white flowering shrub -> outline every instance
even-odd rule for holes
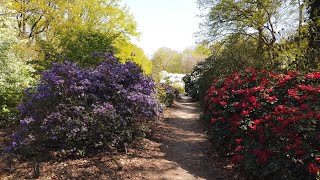
[[[23,89],[31,85],[35,80],[31,77],[31,73],[35,70],[25,61],[18,56],[18,52],[16,49],[16,47],[20,42],[17,36],[17,31],[14,27],[15,21],[14,17],[9,16],[13,13],[10,13],[5,7],[5,5],[0,6],[0,14],[3,14],[0,19],[0,124],[10,121],[14,116],[17,111],[16,108],[18,104],[21,100]]]

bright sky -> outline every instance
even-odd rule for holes
[[[195,44],[195,40],[194,33],[198,31],[198,25],[201,19],[196,16],[200,14],[197,5],[196,0],[123,0],[124,3],[126,3],[130,11],[133,15],[138,25],[138,31],[142,33],[139,40],[134,40],[133,43],[144,49],[145,53],[150,57],[158,48],[165,47],[180,51]]]

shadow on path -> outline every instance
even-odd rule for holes
[[[190,98],[182,95],[182,99],[176,101],[174,106],[165,112],[165,123],[167,126],[168,130],[164,137],[162,150],[165,154],[164,158],[170,161],[176,162],[179,166],[189,172],[194,177],[191,179],[242,179],[234,171],[223,168],[227,165],[227,161],[217,156],[214,152],[209,142],[207,141],[206,136],[198,120],[199,118],[199,110],[195,103],[192,102]]]

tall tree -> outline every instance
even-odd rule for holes
[[[240,34],[254,38],[257,42],[257,57],[260,61],[261,65],[269,64],[274,59],[273,48],[277,39],[276,34],[276,26],[280,18],[280,8],[284,3],[284,1],[278,0],[240,0],[236,1],[232,0],[198,0],[198,3],[201,8],[209,9],[209,13],[204,15],[206,19],[202,25],[202,34],[204,34],[210,39],[217,39],[221,40],[221,37],[230,34]],[[266,51],[268,62],[264,57]]]
[[[152,74],[155,79],[159,79],[159,73],[164,70],[171,73],[182,73],[182,54],[169,48],[159,48],[154,54],[152,60],[153,67],[152,68]]]
[[[310,53],[309,61],[311,67],[312,65],[312,68],[317,69],[320,67],[320,22],[320,1],[318,0],[311,0],[309,3],[309,21],[310,19],[309,26],[309,32],[310,34],[309,41],[310,50],[309,55]]]
[[[311,34],[309,42],[310,42],[310,47],[311,47],[319,51],[320,49],[320,1],[316,0],[311,0],[309,4],[309,8],[310,30],[310,34]]]
[[[29,0],[9,0],[11,3],[11,9],[16,10],[16,15],[18,27],[21,36],[28,37],[30,38],[40,36],[45,37],[46,33],[53,31],[62,31],[81,26],[83,28],[104,32],[108,32],[114,36],[125,35],[125,36],[132,35],[137,35],[136,28],[136,24],[126,8],[120,6],[119,0],[94,0],[90,1],[84,0]]]
[[[152,62],[145,54],[142,48],[140,48],[136,45],[132,45],[131,48],[131,58],[128,58],[127,61],[132,61],[136,63],[141,66],[144,71],[144,73],[148,75],[151,74],[152,68]]]
[[[301,40],[303,37],[303,31],[302,27],[303,28],[304,12],[306,5],[306,4],[308,0],[292,0],[292,3],[297,4],[299,12],[299,16],[298,33],[298,47],[301,47]]]
[[[193,67],[198,63],[201,61],[205,60],[207,58],[211,55],[211,50],[207,47],[208,46],[203,44],[199,44],[194,47],[188,48],[186,48],[182,53],[182,73],[184,73],[184,74],[192,72]]]
[[[112,49],[116,52],[118,57],[124,61],[130,57],[121,55],[127,46],[131,46],[130,37],[139,35],[136,28],[136,23],[126,7],[121,5],[119,0],[29,0],[9,0],[11,9],[15,11],[17,22],[16,26],[19,31],[20,38],[29,39],[29,46],[33,46],[44,54],[36,59],[42,59],[54,61],[59,61],[67,59],[78,62],[83,65],[92,64],[92,62],[88,62],[88,58],[93,52],[97,51],[104,52]],[[40,63],[44,65],[49,63]]]
[[[28,63],[26,59],[22,59],[19,55],[20,53],[18,48],[20,41],[17,37],[18,31],[12,27],[16,20],[9,14],[15,13],[14,12],[6,8],[6,6],[0,6],[0,71],[0,126],[3,123],[8,123],[8,120],[13,120],[10,118],[15,118],[14,113],[17,112],[17,105],[20,103],[23,89],[24,89],[31,85],[35,82],[35,79],[32,77],[33,69]],[[7,5],[6,2],[0,1],[0,3]]]

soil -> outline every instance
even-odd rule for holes
[[[245,179],[242,175],[235,171],[234,166],[225,159],[218,156],[213,150],[209,142],[207,141],[205,133],[199,120],[199,110],[195,102],[192,102],[190,98],[182,95],[182,98],[176,101],[173,106],[165,110],[162,120],[154,123],[152,134],[145,139],[135,144],[134,148],[129,148],[126,153],[101,153],[94,156],[75,160],[53,161],[40,163],[40,179],[113,179],[117,180],[127,179],[138,180],[142,179],[167,180],[191,180],[206,179],[210,180]],[[33,179],[33,166],[32,162],[23,162],[17,161],[13,162],[13,168],[10,170],[6,164],[4,158],[0,159],[0,179]]]

